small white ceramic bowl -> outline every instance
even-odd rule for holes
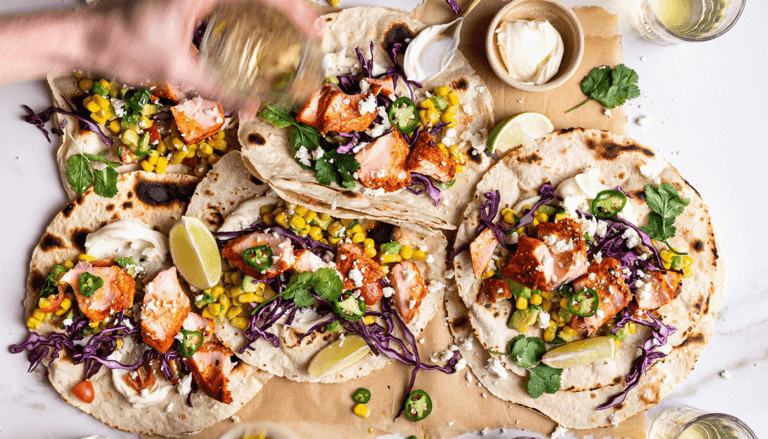
[[[572,9],[559,0],[513,0],[495,15],[487,31],[486,44],[487,57],[491,66],[498,77],[515,88],[527,92],[542,92],[554,89],[566,82],[578,68],[582,59],[584,50],[584,35],[580,22]],[[538,85],[522,82],[510,76],[502,60],[500,51],[497,42],[497,30],[502,22],[510,20],[535,20],[544,19],[548,20],[561,36],[564,44],[564,51],[562,61],[557,74],[546,83]]]

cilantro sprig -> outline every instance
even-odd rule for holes
[[[121,166],[121,163],[108,160],[104,156],[108,150],[101,151],[98,155],[82,152],[72,136],[71,133],[67,133],[79,153],[72,156],[67,160],[67,168],[66,172],[68,181],[76,193],[81,194],[93,185],[95,193],[103,197],[109,198],[114,197],[117,193],[117,183],[118,175],[114,168]],[[98,170],[93,167],[91,162],[100,162],[106,165],[105,169]]]
[[[682,199],[677,189],[671,183],[662,183],[658,187],[653,185],[646,185],[645,190],[646,203],[652,211],[649,215],[647,225],[641,227],[642,231],[648,234],[651,238],[666,244],[669,250],[679,255],[686,255],[687,253],[677,251],[676,249],[669,244],[668,240],[674,237],[676,233],[676,227],[673,225],[676,219],[690,203],[690,199],[686,198]]]
[[[293,274],[287,286],[280,294],[276,295],[259,305],[251,314],[256,314],[259,310],[278,297],[282,296],[286,299],[293,301],[297,307],[307,307],[315,304],[316,300],[312,294],[312,290],[318,296],[331,302],[335,301],[341,295],[343,288],[343,282],[337,271],[331,268],[321,268],[314,272],[301,272]]]
[[[554,368],[539,362],[546,351],[546,345],[541,339],[534,337],[530,337],[520,334],[511,341],[509,345],[509,353],[502,353],[490,350],[490,352],[499,355],[511,357],[518,366],[528,369],[530,374],[527,386],[527,391],[532,398],[538,398],[544,393],[554,394],[561,388],[561,376],[564,369]]]
[[[593,68],[589,75],[582,80],[581,89],[588,99],[576,106],[565,112],[568,113],[579,108],[592,100],[598,101],[607,108],[611,109],[624,104],[627,100],[631,100],[640,96],[640,91],[637,85],[639,78],[637,73],[623,64],[619,64],[613,69],[607,66]]]
[[[352,174],[360,169],[360,165],[354,156],[350,155],[337,153],[335,146],[328,143],[315,127],[301,123],[295,121],[288,110],[272,106],[268,105],[259,113],[259,117],[277,128],[284,128],[291,127],[289,138],[291,149],[291,154],[302,169],[315,171],[318,183],[328,186],[335,182],[340,186],[346,189],[354,189],[355,183]],[[320,149],[323,153],[316,156],[317,158],[306,159],[310,165],[303,162],[297,154],[303,147],[307,153],[312,153]]]

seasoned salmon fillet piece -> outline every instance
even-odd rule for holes
[[[375,281],[370,283],[359,288],[360,295],[365,301],[366,305],[371,306],[375,305],[383,296],[383,289],[379,281]]]
[[[395,94],[394,77],[387,77],[379,79],[369,78],[363,78],[362,80],[370,85],[370,92],[376,95],[381,94],[387,97],[392,100],[396,98]]]
[[[578,222],[570,218],[564,218],[553,222],[547,222],[539,224],[536,229],[537,237],[547,245],[554,259],[554,274],[557,280],[549,288],[556,289],[582,275],[587,271],[588,263],[586,245],[581,227]]]
[[[231,350],[227,348],[215,341],[204,343],[194,354],[191,358],[184,358],[184,360],[190,370],[197,385],[210,397],[218,401],[228,404],[233,402],[231,391],[228,387],[229,381],[229,376],[233,368],[233,364],[230,358],[233,354]]]
[[[502,300],[511,298],[512,294],[508,284],[505,280],[497,278],[488,278],[482,283],[477,300],[480,305],[488,305],[497,303]]]
[[[194,312],[190,312],[182,324],[182,329],[189,331],[194,331],[201,332],[206,340],[209,339],[215,328],[215,322],[211,319],[206,318],[201,315]]]
[[[92,322],[100,322],[108,317],[131,307],[135,291],[135,283],[133,278],[117,265],[113,265],[106,267],[94,267],[84,263],[80,263],[65,274],[59,281],[70,285],[73,290],[80,311]],[[80,287],[80,277],[84,272],[102,279],[103,285],[99,288],[89,297],[82,295]]]
[[[554,271],[554,259],[545,243],[537,239],[525,236],[519,238],[516,251],[502,271],[502,276],[531,289],[547,291],[555,278]]]
[[[396,308],[406,323],[410,321],[428,292],[424,281],[417,266],[411,260],[404,260],[393,267],[391,272],[388,278],[395,291],[395,295],[394,300]]]
[[[295,262],[295,257],[290,239],[274,234],[256,232],[236,238],[229,242],[222,250],[222,255],[237,266],[240,270],[258,280],[263,280],[272,278],[288,270],[294,266]],[[243,252],[250,248],[258,247],[264,245],[269,246],[273,254],[273,263],[268,269],[262,272],[248,265],[242,257]]]
[[[148,86],[153,97],[171,100],[174,104],[178,104],[185,96],[185,94],[178,85],[166,81],[165,82],[155,83],[149,83]]]
[[[344,285],[344,289],[349,290],[357,289],[377,281],[385,276],[379,265],[365,254],[360,248],[353,244],[345,243],[339,246],[337,250],[336,261],[337,268],[342,277]]]
[[[334,263],[327,263],[321,258],[308,250],[302,249],[298,249],[294,251],[295,261],[293,268],[298,272],[315,272],[321,268],[335,268]]]
[[[172,114],[181,134],[182,139],[188,145],[200,142],[212,136],[224,125],[225,117],[223,107],[221,103],[205,100],[198,96],[175,106],[171,107]]]
[[[574,291],[579,292],[587,288],[592,288],[598,295],[598,309],[594,315],[586,318],[574,316],[571,321],[571,326],[578,331],[586,331],[588,336],[592,335],[605,323],[628,305],[631,298],[631,293],[623,278],[619,261],[613,258],[606,257],[599,264],[589,266],[586,274],[577,279],[573,283]]]
[[[313,93],[309,100],[297,114],[295,120],[315,127],[319,130],[322,124],[323,117],[328,99],[336,92],[341,90],[334,84],[325,84],[321,89]]]
[[[324,135],[331,131],[343,133],[364,131],[371,125],[378,114],[374,104],[374,111],[364,112],[361,108],[361,102],[365,99],[375,99],[374,94],[360,95],[347,95],[340,91],[336,91],[328,98],[322,121],[322,126],[317,129]]]
[[[434,140],[428,131],[422,131],[406,159],[406,169],[411,172],[414,172],[432,177],[440,182],[447,183],[453,180],[456,175],[456,162],[451,158],[435,144]]]
[[[497,237],[494,231],[490,228],[486,228],[474,239],[470,245],[470,252],[473,270],[475,278],[479,280],[491,261],[495,249],[498,243]]]
[[[680,294],[682,285],[682,277],[678,272],[664,270],[662,271],[652,271],[646,272],[646,276],[636,281],[635,286],[635,296],[639,310],[651,310],[656,309],[670,302]]]
[[[176,267],[171,268],[161,272],[149,283],[145,287],[145,292],[141,314],[141,335],[145,343],[161,353],[166,353],[174,341],[174,338],[181,328],[183,323],[190,313],[190,301],[182,289],[178,281]]]
[[[386,192],[394,192],[404,188],[411,183],[411,176],[405,165],[407,156],[409,152],[409,146],[399,131],[395,130],[390,133],[377,139],[366,148],[354,155],[361,167],[356,176],[362,185],[371,189],[382,189]]]

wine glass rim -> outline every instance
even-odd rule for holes
[[[749,439],[757,439],[756,435],[752,429],[737,417],[728,414],[720,413],[708,413],[706,414],[700,415],[694,418],[685,424],[676,435],[674,439],[679,439],[684,431],[698,422],[713,419],[725,419],[736,424],[745,431],[749,435]]]
[[[702,42],[711,40],[723,35],[733,27],[739,19],[742,14],[746,4],[746,0],[740,0],[740,4],[739,7],[730,23],[722,29],[704,37],[693,38],[680,35],[673,31],[663,24],[654,11],[653,8],[649,8],[649,10],[655,23],[663,29],[670,36],[682,41],[693,42]]]

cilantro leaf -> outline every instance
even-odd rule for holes
[[[313,305],[315,302],[315,300],[311,293],[311,290],[303,284],[299,284],[296,288],[286,292],[285,291],[284,298],[291,300],[299,307],[304,307]]]
[[[105,150],[96,155],[85,152],[82,153],[86,158],[92,162],[101,162],[105,164],[111,168],[116,168],[122,165],[122,163],[108,160],[104,157],[109,151]]]
[[[315,169],[317,181],[321,184],[326,186],[330,186],[333,182],[338,181],[339,175],[334,166],[330,163],[324,159],[320,159],[315,162]]]
[[[337,271],[331,268],[319,268],[314,274],[312,281],[312,285],[317,295],[328,301],[334,301],[340,296],[343,290],[343,282]]]
[[[111,167],[107,167],[102,170],[93,170],[94,181],[93,184],[95,193],[103,197],[110,198],[115,196],[118,192],[117,185],[118,173]]]
[[[652,211],[649,215],[647,225],[641,227],[641,230],[646,233],[652,238],[658,241],[664,242],[673,252],[680,254],[685,254],[676,251],[667,241],[676,235],[676,227],[673,225],[676,219],[690,203],[690,199],[686,198],[682,199],[677,189],[671,183],[663,183],[658,186],[650,185],[646,185],[645,192],[646,202]]]
[[[292,275],[286,288],[282,293],[273,297],[259,305],[252,313],[253,315],[261,308],[279,296],[283,296],[286,299],[291,300],[299,307],[304,307],[313,305],[316,301],[312,294],[312,289],[319,296],[326,300],[332,301],[337,299],[341,294],[343,290],[343,282],[335,270],[330,268],[322,268],[313,273],[308,271],[296,273]]]
[[[609,109],[622,105],[628,100],[639,97],[640,91],[637,85],[639,78],[637,73],[623,64],[619,64],[613,69],[604,66],[593,68],[589,75],[582,80],[581,90],[589,98],[566,112],[567,113],[581,107],[591,100],[596,100]]]
[[[285,128],[295,124],[294,120],[289,111],[279,107],[274,107],[270,105],[266,105],[264,109],[259,113],[259,117],[264,121],[270,124],[276,128]]]
[[[67,161],[67,168],[66,172],[68,181],[75,193],[80,194],[84,193],[93,183],[93,176],[91,173],[91,167],[86,157],[80,154],[77,154],[70,157]]]
[[[518,366],[526,368],[531,368],[536,366],[539,362],[540,357],[546,352],[546,347],[544,343],[541,339],[534,337],[527,337],[521,333],[510,342],[510,355]]]
[[[541,364],[530,370],[530,376],[527,385],[527,391],[532,398],[538,398],[544,393],[554,394],[560,389],[561,385],[560,379],[563,371],[563,369],[553,368],[544,364]]]

